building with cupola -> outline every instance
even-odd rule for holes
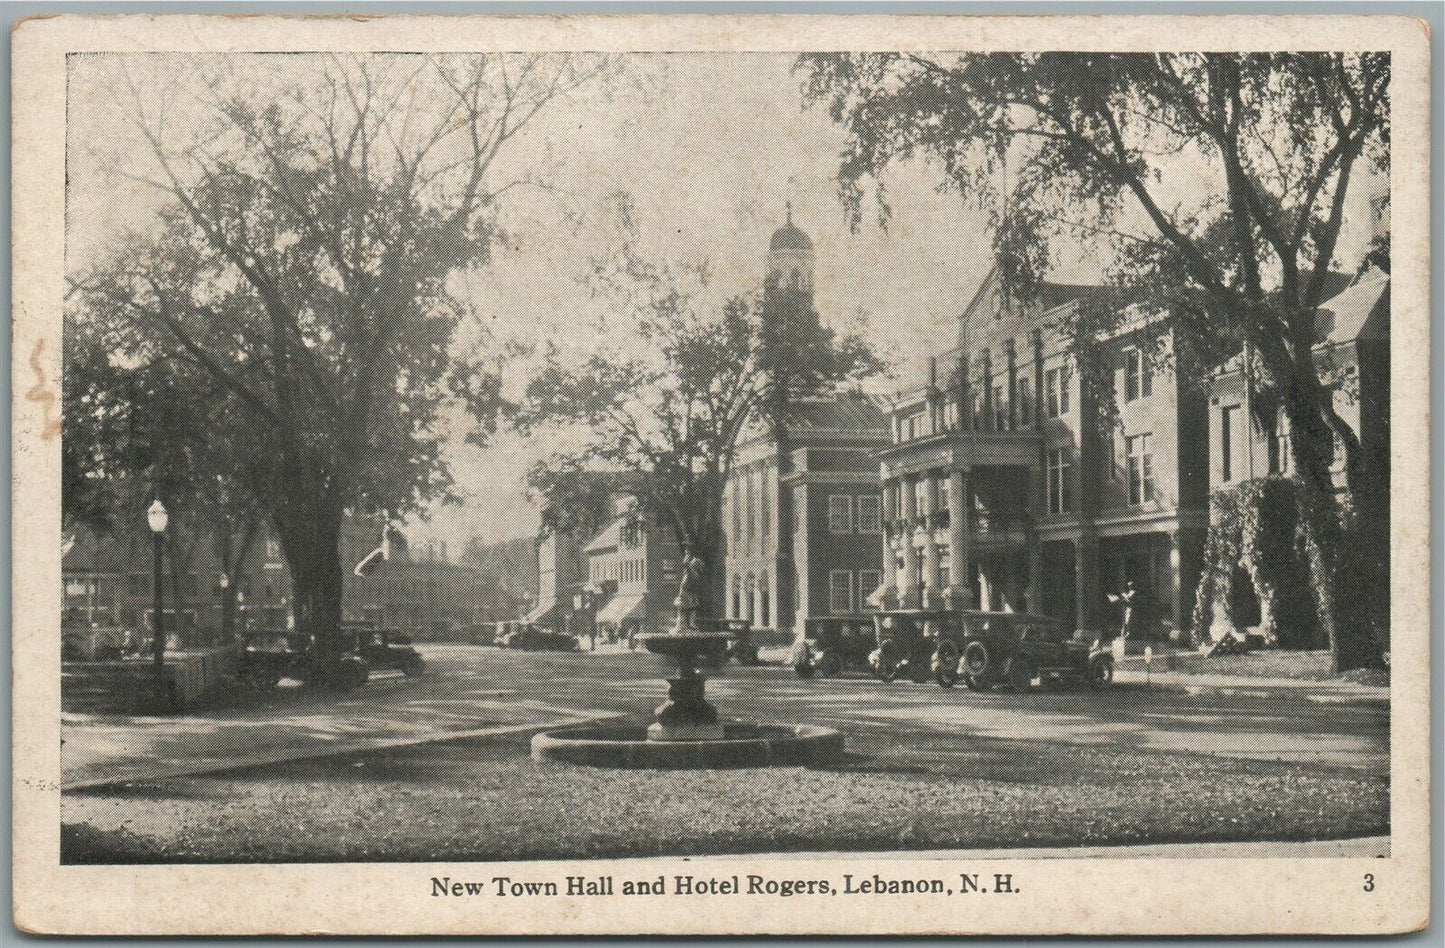
[[[880,401],[857,390],[821,397],[795,398],[779,409],[773,423],[759,426],[740,441],[726,489],[722,519],[725,546],[723,592],[726,617],[749,620],[755,628],[790,634],[811,617],[856,614],[868,608],[864,598],[881,582],[878,563],[882,547],[881,505],[875,452],[889,445],[888,420]],[[793,223],[790,209],[785,222],[771,237],[764,266],[763,325],[782,326],[802,320],[816,327],[819,319],[814,302],[815,248],[810,237]]]

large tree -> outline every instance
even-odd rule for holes
[[[671,533],[681,547],[704,562],[698,590],[706,616],[722,539],[721,520],[724,494],[739,441],[750,431],[764,431],[781,420],[789,400],[833,392],[839,386],[874,373],[880,366],[867,345],[854,333],[839,334],[821,325],[815,312],[800,306],[764,311],[762,298],[733,297],[715,309],[700,302],[695,287],[669,267],[647,264],[629,252],[622,255],[624,265],[606,279],[625,318],[610,323],[628,344],[594,352],[572,366],[555,351],[549,352],[515,410],[514,423],[523,434],[554,427],[574,430],[577,446],[543,461],[530,481],[541,490],[561,481],[574,482],[581,472],[606,472],[638,499],[638,519]]]
[[[69,319],[103,323],[116,343],[111,364],[126,371],[161,365],[178,394],[206,404],[213,432],[239,460],[236,478],[273,521],[292,575],[298,628],[315,636],[316,680],[325,681],[337,666],[342,583],[338,535],[347,512],[395,516],[449,495],[450,478],[442,457],[441,413],[450,400],[461,400],[488,432],[500,385],[498,368],[473,320],[469,346],[458,331],[470,311],[452,292],[454,275],[486,264],[498,229],[498,198],[526,177],[502,174],[498,157],[549,103],[591,81],[610,66],[602,56],[470,54],[286,58],[276,75],[230,62],[183,60],[158,64],[143,82],[129,67],[110,78],[122,94],[117,113],[131,125],[151,170],[123,171],[161,196],[155,225],[115,242],[108,257],[74,277]],[[174,70],[158,88],[155,76]]]
[[[880,216],[888,216],[882,181],[890,163],[913,156],[928,159],[941,173],[941,183],[982,204],[992,217],[1000,266],[1013,291],[1027,296],[1057,261],[1085,243],[1140,312],[1166,314],[1181,335],[1206,356],[1225,340],[1255,361],[1256,405],[1281,405],[1291,425],[1293,462],[1303,490],[1306,546],[1320,617],[1340,670],[1376,662],[1380,649],[1367,628],[1346,618],[1336,594],[1341,573],[1369,570],[1376,593],[1388,583],[1388,486],[1380,458],[1369,457],[1335,408],[1333,394],[1316,365],[1316,310],[1338,286],[1332,274],[1353,180],[1388,168],[1390,59],[1387,53],[1301,53],[1246,54],[822,54],[801,57],[805,100],[823,105],[848,134],[839,166],[840,196],[857,227],[870,184],[876,188]],[[1343,448],[1352,520],[1341,510],[1330,472],[1336,441]],[[1343,540],[1347,522],[1359,530],[1359,544]],[[1107,329],[1095,307],[1089,330]]]

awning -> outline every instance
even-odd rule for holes
[[[530,624],[543,624],[549,621],[557,610],[558,606],[557,602],[541,603],[530,613],[526,616],[524,621]]]
[[[620,624],[626,621],[643,618],[645,614],[645,594],[641,593],[617,595],[597,614],[596,620],[599,624],[604,623]]]

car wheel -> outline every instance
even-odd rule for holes
[[[992,674],[993,660],[989,649],[983,641],[975,641],[968,644],[963,653],[963,669],[967,676],[982,683]]]
[[[936,680],[941,687],[954,687],[959,677],[958,668],[961,656],[960,651],[956,643],[950,640],[940,642],[933,658]]]
[[[816,670],[815,666],[811,661],[801,660],[794,663],[794,669],[797,676],[803,679],[810,679],[814,677]]]
[[[900,660],[899,650],[893,640],[886,639],[878,646],[874,667],[875,674],[883,683],[892,682],[898,673]]]
[[[987,690],[988,684],[986,681],[970,674],[963,674],[963,680],[967,688],[973,691],[982,691]]]
[[[829,652],[825,652],[819,659],[817,663],[817,670],[819,674],[825,677],[834,677],[841,673],[841,661],[836,654]]]
[[[929,681],[931,669],[930,661],[918,655],[909,657],[908,666],[910,678],[914,684],[923,684]]]
[[[1009,686],[1015,693],[1023,693],[1030,689],[1035,673],[1033,666],[1025,659],[1016,656],[1010,661],[1006,675]]]
[[[1109,687],[1112,683],[1114,672],[1114,663],[1112,657],[1104,654],[1091,657],[1088,668],[1088,683],[1091,688],[1100,689]]]

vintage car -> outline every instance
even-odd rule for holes
[[[961,653],[950,675],[946,673],[950,656],[940,655],[937,663],[938,681],[948,686],[961,677],[969,688],[981,691],[1001,684],[1017,692],[1028,690],[1036,677],[1045,686],[1082,682],[1094,688],[1105,688],[1113,681],[1114,659],[1097,641],[1091,644],[1073,637],[1071,630],[1053,618],[1025,613],[987,612],[967,612],[962,614],[964,632]]]
[[[797,675],[803,678],[836,676],[847,670],[870,672],[874,670],[868,659],[876,644],[875,632],[872,618],[863,616],[831,616],[806,619],[794,643],[791,655],[791,663]]]
[[[359,628],[344,630],[344,648],[364,661],[369,669],[398,669],[410,678],[421,674],[424,664],[422,657],[413,645],[411,638],[397,629],[371,629]]]
[[[527,623],[514,623],[513,628],[497,641],[501,647],[533,651],[575,651],[578,646],[576,637],[566,633]]]
[[[693,621],[700,631],[727,633],[732,636],[725,651],[699,656],[703,663],[712,667],[718,667],[730,659],[738,662],[743,665],[761,665],[758,646],[754,638],[751,622],[746,619],[715,619],[699,617]]]
[[[305,674],[309,653],[309,637],[283,630],[262,628],[243,633],[237,661],[237,673],[240,678],[264,690],[274,689],[283,677],[299,679]]]
[[[869,665],[880,680],[889,682],[903,674],[918,683],[924,683],[931,676],[946,686],[953,684],[945,670],[956,668],[963,646],[963,613],[953,610],[927,609],[904,609],[881,612],[873,617],[876,645],[869,657]]]

